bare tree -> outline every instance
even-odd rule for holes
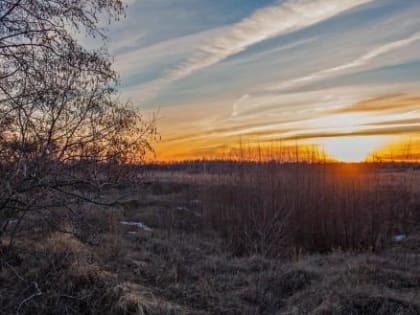
[[[0,5],[0,203],[0,237],[9,227],[13,218],[15,231],[27,213],[36,211],[44,215],[45,210],[82,199],[91,200],[78,188],[96,189],[109,180],[110,170],[119,172],[123,164],[141,161],[151,148],[149,141],[156,132],[153,122],[146,122],[138,112],[127,104],[120,104],[116,95],[117,75],[105,50],[87,50],[78,43],[71,33],[84,31],[88,36],[105,37],[98,25],[98,17],[108,16],[109,22],[123,15],[124,8],[121,0],[1,0]]]

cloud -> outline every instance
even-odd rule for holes
[[[204,32],[187,35],[169,39],[143,48],[129,51],[128,52],[119,54],[115,64],[116,69],[125,76],[130,76],[138,73],[139,69],[143,69],[149,66],[164,62],[181,59],[187,52],[196,48],[197,44],[200,45],[210,38],[214,36],[216,32],[214,30],[204,31]],[[144,32],[133,37],[132,34],[128,37],[116,40],[124,43],[131,42],[135,44],[136,40],[141,38]],[[121,47],[117,42],[114,47]]]
[[[359,136],[388,136],[392,135],[413,134],[420,132],[420,125],[410,125],[408,126],[403,126],[384,128],[371,128],[354,131],[346,132],[311,132],[299,133],[291,136],[279,138],[282,140],[299,140],[314,139],[325,138]],[[266,141],[278,140],[273,138],[271,139],[267,139]]]
[[[387,43],[372,50],[357,58],[350,62],[346,63],[317,72],[298,78],[268,86],[265,90],[269,91],[276,90],[280,90],[298,87],[316,81],[322,80],[354,71],[356,69],[369,65],[374,59],[398,49],[408,46],[420,40],[420,32],[416,32],[410,36],[405,38]]]
[[[375,98],[363,101],[347,106],[341,108],[336,111],[338,113],[353,113],[358,112],[362,113],[373,112],[377,113],[381,111],[406,111],[410,109],[415,109],[420,107],[420,97],[406,96],[402,94],[396,94],[394,95],[388,95]]]
[[[300,114],[296,112],[290,116],[283,114],[279,115],[275,123],[270,123],[266,120],[265,124],[258,125],[253,128],[247,128],[246,124],[236,133],[229,133],[246,136],[257,136],[261,139],[271,139],[276,138],[280,135],[285,140],[319,138],[341,136],[363,136],[384,135],[401,134],[419,131],[420,112],[418,110],[420,102],[420,96],[400,94],[395,93],[367,99],[362,101],[357,101],[351,104],[340,107],[326,108],[321,112],[313,111],[307,112],[305,111]]]
[[[221,28],[216,36],[209,39],[208,43],[200,46],[191,57],[164,76],[141,87],[143,94],[138,96],[143,100],[147,99],[154,95],[162,88],[168,84],[188,76],[198,71],[218,63],[245,50],[249,47],[265,40],[278,36],[294,32],[319,23],[356,7],[373,1],[375,0],[287,0],[285,1],[278,1],[277,4],[257,10],[254,14],[230,26]]]
[[[234,116],[233,117],[238,115],[238,107],[240,104],[242,102],[248,99],[250,95],[246,94],[244,95],[233,104],[232,109],[232,115],[230,116]]]
[[[135,0],[122,0],[122,2],[123,4],[129,6],[127,5],[131,5],[135,3],[137,1]]]
[[[283,45],[278,46],[280,47],[275,47],[271,49],[265,50],[260,51],[249,56],[242,56],[242,58],[235,59],[230,61],[229,64],[231,66],[244,64],[249,65],[250,63],[254,63],[259,61],[263,59],[270,58],[286,51],[291,50],[301,49],[302,46],[316,42],[319,38],[317,35],[312,37],[303,39]]]
[[[372,124],[368,124],[370,125],[377,126],[398,125],[420,125],[420,118],[407,118],[409,119],[404,119],[392,120],[384,121]]]

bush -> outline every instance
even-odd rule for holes
[[[316,165],[284,165],[271,163],[261,165],[253,172],[235,173],[227,178],[225,183],[210,186],[204,194],[205,203],[204,221],[221,234],[227,241],[228,246],[238,255],[245,255],[256,253],[272,256],[283,255],[293,248],[296,255],[302,251],[311,252],[326,252],[336,249],[355,251],[366,250],[374,251],[382,247],[391,237],[392,233],[408,233],[416,221],[416,206],[414,193],[403,185],[388,185],[380,171],[376,170],[376,166]]]

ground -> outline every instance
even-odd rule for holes
[[[191,174],[177,177],[162,173],[147,178],[139,185],[120,187],[107,192],[107,198],[118,199],[118,206],[105,208],[93,205],[84,205],[79,219],[62,232],[55,231],[30,241],[23,237],[17,240],[14,249],[3,253],[0,277],[0,309],[2,314],[204,314],[357,314],[420,314],[420,231],[415,229],[401,242],[390,241],[387,246],[375,252],[343,252],[338,249],[325,254],[304,253],[274,257],[263,257],[258,254],[242,256],[233,255],[219,234],[204,227],[201,217],[203,205],[201,187],[216,180],[211,176],[197,178]],[[142,225],[127,225],[120,222],[142,223]]]

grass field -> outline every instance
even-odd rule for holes
[[[277,314],[420,314],[420,172],[408,166],[398,167],[363,165],[286,165],[264,164],[246,168],[198,170],[186,168],[175,170],[150,170],[143,173],[140,183],[130,183],[109,189],[102,199],[118,201],[109,207],[84,203],[73,214],[58,208],[52,215],[57,228],[46,231],[30,217],[16,238],[13,249],[7,250],[7,236],[3,241],[0,278],[0,309],[2,314]]]

